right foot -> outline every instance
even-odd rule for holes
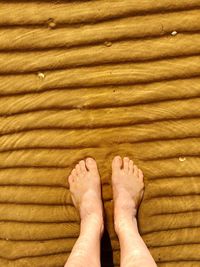
[[[144,190],[143,174],[141,170],[137,166],[132,163],[134,162],[127,157],[123,157],[123,161],[120,156],[116,156],[113,160],[112,165],[112,183],[113,191],[114,209],[114,213],[115,231],[118,232],[121,224],[127,219],[131,219],[136,217],[137,211],[138,208],[143,196]]]

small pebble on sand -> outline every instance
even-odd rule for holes
[[[173,36],[176,36],[177,35],[177,31],[175,31],[171,32],[172,37]]]
[[[183,162],[184,161],[187,159],[184,157],[179,157],[179,161]]]
[[[52,29],[56,27],[56,21],[55,23],[54,19],[51,18],[47,21],[48,27]]]
[[[112,42],[108,41],[106,41],[105,40],[104,45],[108,47],[112,46]]]
[[[44,79],[45,77],[44,73],[40,72],[38,72],[38,76],[40,79]]]

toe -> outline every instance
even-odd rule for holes
[[[129,163],[129,172],[132,173],[133,173],[134,168],[134,164],[132,160],[130,160]]]
[[[123,160],[123,162],[124,170],[128,172],[129,168],[129,158],[128,157],[124,157]]]
[[[112,167],[115,171],[115,169],[120,169],[122,166],[122,160],[120,156],[115,156],[112,162]]]
[[[68,180],[70,186],[73,182],[74,180],[74,179],[72,175],[69,175]]]
[[[81,169],[79,164],[76,164],[76,167],[75,167],[77,175],[80,175],[81,173]]]
[[[139,169],[138,172],[139,177],[143,182],[143,173],[141,169]]]
[[[85,163],[84,159],[83,161],[82,159],[79,163],[81,171],[84,173],[87,171]]]
[[[89,171],[94,171],[95,170],[96,171],[97,170],[97,166],[96,161],[92,158],[87,158],[86,161],[86,167],[87,167]]]
[[[134,165],[133,169],[134,167],[134,175],[138,177],[139,177],[139,170],[137,166],[138,165]]]
[[[77,176],[77,172],[76,169],[73,169],[71,174],[73,174],[71,175],[75,178]]]

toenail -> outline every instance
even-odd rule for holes
[[[88,163],[89,162],[92,162],[92,158],[87,158]]]

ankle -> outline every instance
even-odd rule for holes
[[[133,228],[135,225],[137,230],[137,223],[136,214],[135,216],[133,212],[128,212],[124,211],[124,212],[115,216],[114,221],[115,232],[116,232],[118,236],[121,232],[122,233],[128,229]]]
[[[104,223],[103,216],[100,216],[94,213],[95,214],[90,214],[86,216],[83,218],[81,218],[81,232],[84,231],[86,230],[84,229],[89,229],[91,230],[92,228],[92,231],[99,232],[102,237],[104,230]]]

